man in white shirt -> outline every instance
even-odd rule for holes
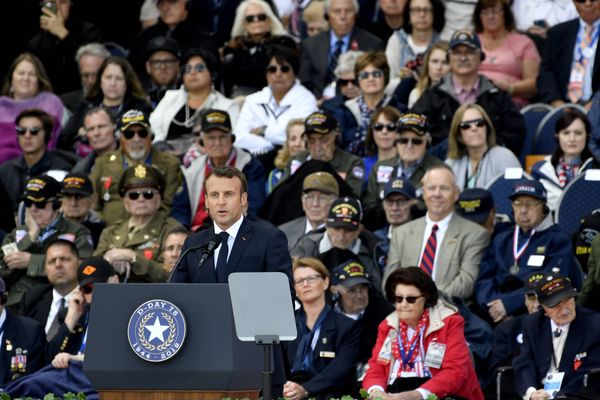
[[[513,360],[515,391],[525,400],[540,400],[575,394],[582,390],[584,377],[591,369],[600,367],[600,315],[582,307],[576,306],[575,300],[577,293],[569,279],[554,272],[545,275],[534,287],[543,312],[536,312],[524,321],[523,342],[519,355]]]

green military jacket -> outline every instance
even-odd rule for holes
[[[336,147],[332,160],[328,162],[348,184],[352,189],[357,197],[358,199],[362,191],[362,187],[365,177],[365,168],[363,159],[346,151]],[[283,173],[281,181],[288,177],[299,167],[306,161],[310,159],[308,151],[305,151],[292,158],[289,162]]]
[[[127,219],[128,215],[123,206],[121,197],[118,192],[118,183],[124,171],[124,156],[121,150],[113,150],[97,158],[90,176],[95,192],[98,196],[98,201],[95,209],[99,212],[101,218],[109,225],[114,224],[117,220]],[[162,201],[161,209],[167,212],[170,210],[175,192],[180,187],[182,180],[179,159],[174,155],[156,150],[153,148],[149,159],[151,162],[146,164],[157,168],[165,177],[166,185]]]
[[[34,287],[48,283],[44,267],[45,261],[45,253],[47,245],[57,239],[65,239],[74,243],[78,250],[81,259],[90,257],[93,251],[93,243],[91,235],[88,229],[76,222],[67,219],[60,213],[54,227],[55,231],[40,242],[32,242],[26,225],[21,225],[5,236],[3,245],[16,242],[18,250],[31,253],[31,260],[27,269],[9,270],[4,261],[4,253],[0,262],[0,274],[6,282],[9,292],[7,306],[17,305],[25,292]]]
[[[167,217],[166,213],[159,211],[144,229],[136,231],[130,239],[128,234],[129,230],[128,219],[118,221],[118,222],[105,228],[101,236],[96,250],[94,256],[103,256],[109,250],[115,248],[126,248],[136,251],[136,261],[133,263],[129,280],[131,282],[166,282],[169,275],[162,267],[162,261],[163,243],[168,232],[173,229],[182,226],[174,219]]]

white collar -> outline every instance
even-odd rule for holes
[[[244,219],[243,213],[238,220],[228,228],[224,231],[227,232],[229,236],[235,239],[237,236],[239,230]],[[223,230],[213,221],[214,230],[215,234],[220,234]]]
[[[444,230],[448,227],[450,220],[455,212],[451,212],[451,213],[439,221],[432,221],[429,216],[429,213],[426,214],[426,225],[428,226],[432,226],[435,224],[439,225],[438,226],[438,230]]]

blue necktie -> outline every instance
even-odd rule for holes
[[[227,232],[223,231],[220,233],[221,239],[221,248],[220,248],[216,266],[217,277],[218,279],[218,283],[227,283],[227,269],[228,247],[228,238],[229,236]]]
[[[335,48],[330,60],[329,66],[328,70],[327,83],[331,82],[335,80],[335,76],[334,72],[337,66],[339,56],[341,55],[344,43],[341,39],[338,39],[335,45]]]

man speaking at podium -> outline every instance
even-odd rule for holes
[[[252,221],[243,216],[248,204],[247,182],[243,173],[234,167],[223,166],[212,169],[206,178],[204,186],[205,203],[213,223],[213,227],[196,233],[188,237],[183,247],[181,259],[174,269],[170,281],[174,283],[228,283],[228,275],[233,272],[281,272],[291,277],[291,260],[288,250],[287,240],[283,232],[265,222]]]

